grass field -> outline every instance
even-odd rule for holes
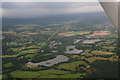
[[[8,76],[6,75],[2,75],[2,78],[8,78]],[[1,77],[0,80],[2,80]]]
[[[4,55],[0,56],[1,57],[5,58],[12,57],[17,57],[18,55],[22,55],[30,53],[36,53],[41,49],[30,49],[28,50],[20,51],[18,54],[14,55]],[[30,57],[35,55],[32,54],[28,56],[25,57]]]
[[[113,46],[102,46],[103,49],[114,50],[116,48]]]
[[[25,57],[30,58],[31,58],[37,54],[28,54],[26,55],[25,56]]]
[[[33,42],[20,43],[11,42],[13,43],[9,44],[10,45],[17,45],[15,46],[20,45],[21,45],[21,47],[13,48],[11,48],[13,51],[18,52],[21,50],[33,48],[34,50],[34,48],[37,49],[37,48],[40,49],[46,45],[46,43],[44,42],[37,43],[36,45],[32,45],[25,47],[27,46],[23,46],[23,45],[30,44]]]
[[[73,61],[75,62],[61,64],[56,68],[62,69],[71,70],[72,71],[76,71],[76,66],[82,64],[87,66],[88,64],[86,62],[82,61]]]
[[[97,60],[109,60],[110,58],[97,57],[92,57],[85,59],[91,63]]]
[[[92,54],[95,55],[111,55],[116,53],[111,52],[99,51],[95,50],[97,51],[92,51]]]
[[[13,78],[35,78],[40,75],[40,74],[36,72],[26,71],[16,71],[9,73],[11,74]]]
[[[42,43],[37,43],[37,47],[38,46],[41,48],[47,44],[44,42],[40,42]]]
[[[86,75],[82,73],[78,73],[77,74],[73,74],[61,75],[57,77],[59,78],[78,78],[82,75]]]
[[[68,71],[64,71],[55,69],[47,69],[49,70],[40,71],[38,72],[42,75],[46,75],[51,74],[68,74],[69,72]]]
[[[19,55],[4,55],[0,56],[0,57],[5,58],[13,57],[17,57]]]
[[[24,43],[20,43],[14,42],[9,42],[11,43],[7,43],[6,45],[11,46],[20,46],[24,45]]]
[[[3,65],[5,67],[9,67],[13,66],[12,62],[10,62]]]
[[[29,53],[35,53],[39,51],[39,49],[29,49],[31,50],[27,50],[19,52],[20,55],[23,55]]]
[[[43,75],[39,77],[37,78],[57,78],[59,76],[57,75]]]
[[[80,54],[82,55],[87,56],[89,56],[87,57],[92,56],[92,54],[88,52],[91,50],[86,50],[82,53]]]
[[[13,51],[18,51],[19,52],[21,50],[33,48],[38,48],[38,46],[34,45],[30,45],[32,46],[24,47],[12,48]]]
[[[72,74],[60,75],[44,75],[37,78],[79,78],[81,75],[86,75],[82,73],[78,73],[76,74]],[[54,80],[55,79],[53,79],[53,80]]]

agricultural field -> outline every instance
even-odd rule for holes
[[[8,31],[2,32],[5,37],[3,40],[3,55],[1,56],[3,59],[3,77],[8,78],[8,77],[17,78],[78,78],[83,77],[89,75],[90,72],[92,76],[93,72],[97,70],[94,66],[93,63],[97,61],[112,61],[114,62],[119,61],[118,58],[116,51],[116,40],[114,39],[108,39],[111,37],[109,36],[106,37],[106,35],[101,37],[99,36],[93,38],[93,35],[91,38],[87,38],[89,34],[90,35],[98,31],[60,31],[63,29],[69,26],[59,28],[59,30],[54,33],[54,28],[49,28],[49,32],[47,27],[43,27],[43,31],[42,29],[38,32],[34,32],[31,30],[36,28],[31,26],[29,29],[26,28],[30,26],[31,25],[25,25],[25,27],[21,27],[21,25],[18,29],[15,25],[14,27],[16,27],[11,31],[13,32]],[[66,53],[67,47],[67,46],[75,46],[74,49],[71,47],[70,51],[71,50],[75,50],[72,54]],[[86,40],[90,40],[90,41],[94,40],[98,40],[99,38],[99,42],[83,43]],[[58,59],[57,58],[58,55],[63,55],[62,62]],[[77,50],[82,50],[82,52],[75,54]],[[21,30],[26,30],[26,32],[22,33],[24,32]],[[55,63],[53,66],[51,62]],[[36,65],[38,64],[44,64],[42,65]],[[112,36],[114,35],[110,34],[108,34]],[[45,66],[45,65],[49,65],[50,66]],[[73,42],[77,41],[77,43]]]
[[[92,53],[92,55],[112,55],[116,53],[111,52],[99,51],[94,51],[90,53]]]
[[[83,17],[76,14],[77,15],[73,15],[59,16],[61,17],[56,16],[41,18],[41,20],[36,21],[36,19],[31,21],[32,22],[28,23],[26,22],[30,20],[24,21],[24,18],[22,23],[17,22],[17,19],[14,21],[15,23],[5,22],[10,20],[6,20],[3,24],[2,41],[2,54],[0,57],[2,57],[3,61],[2,62],[2,73],[3,79],[16,78],[22,79],[27,78],[31,78],[35,80],[39,78],[67,78],[88,78],[101,77],[105,76],[109,78],[112,73],[111,74],[112,71],[114,76],[111,77],[117,76],[117,73],[115,72],[118,68],[117,64],[120,60],[118,54],[118,37],[116,28],[109,21],[102,19],[103,17],[99,16],[98,20],[94,19],[95,14],[91,16],[85,15],[82,16],[86,17],[85,22]],[[104,74],[103,67],[104,69],[106,74]],[[96,75],[101,73],[101,76]],[[87,18],[92,17],[89,19]]]
[[[35,72],[25,71],[16,71],[9,73],[11,74],[13,78],[35,78],[40,75],[38,74],[40,73]]]
[[[38,72],[42,75],[46,75],[55,74],[69,74],[71,72],[67,71],[60,70],[54,69],[49,69],[47,70],[40,71]]]
[[[69,63],[65,63],[58,66],[58,69],[64,69],[73,71],[77,71],[76,68],[77,66],[81,64],[87,66],[89,65],[85,62],[83,61],[76,61]]]

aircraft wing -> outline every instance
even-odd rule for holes
[[[118,28],[119,27],[118,20],[118,13],[119,9],[118,11],[119,4],[118,6],[118,0],[114,0],[114,2],[103,2],[103,0],[99,0],[100,3],[107,14],[108,16],[111,20],[114,26],[116,26]]]

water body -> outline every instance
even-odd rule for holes
[[[93,44],[97,42],[98,42],[102,41],[99,39],[95,39],[93,40],[86,40],[82,43],[85,44]]]
[[[64,53],[71,54],[78,54],[82,52],[83,52],[83,50],[79,50],[75,48],[75,45],[71,45],[66,47],[66,52]]]
[[[35,63],[29,62],[27,63],[28,67],[31,66],[40,66],[38,65],[47,66],[52,66],[59,63],[68,61],[70,59],[66,56],[62,55],[57,55],[56,58],[51,59],[46,61],[38,62],[40,63]]]
[[[74,43],[77,43],[81,41],[81,39],[76,39],[75,38]]]

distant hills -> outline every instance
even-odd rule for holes
[[[7,23],[14,24],[42,24],[57,23],[66,21],[79,20],[77,21],[81,24],[87,24],[85,25],[92,24],[101,24],[110,23],[110,21],[104,12],[98,12],[94,13],[84,13],[70,14],[55,15],[49,16],[40,17],[32,18],[3,18],[3,24]]]

